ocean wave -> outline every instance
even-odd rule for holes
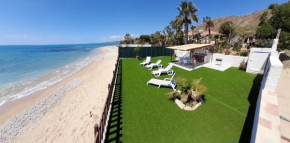
[[[10,85],[6,88],[0,91],[0,106],[1,106],[7,102],[11,101],[27,96],[40,90],[45,89],[56,83],[60,82],[64,79],[69,77],[76,73],[85,67],[91,62],[97,58],[100,55],[98,49],[95,49],[89,56],[77,61],[70,64],[64,66],[46,75],[41,77],[15,83]]]

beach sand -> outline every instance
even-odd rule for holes
[[[276,92],[278,96],[279,110],[280,114],[281,114],[290,118],[290,87],[289,89],[290,81],[290,69],[289,67],[285,67],[287,68],[284,68],[281,74],[276,91]],[[290,139],[290,123],[286,121],[282,120],[280,120],[281,122],[281,131],[282,135]],[[285,142],[286,143],[288,141],[282,140],[283,143]],[[284,67],[286,66],[284,61]],[[288,62],[289,64],[290,62],[290,61]]]
[[[27,119],[23,121],[27,122],[27,126],[23,131],[16,129],[20,133],[16,133],[12,139],[7,141],[26,143],[37,142],[93,142],[94,136],[94,125],[99,122],[108,92],[108,85],[112,78],[118,53],[117,52],[117,47],[111,46],[110,47],[100,48],[99,49],[102,53],[96,59],[83,69],[72,76],[44,90],[38,92],[17,101],[17,100],[3,108],[0,118],[0,122],[4,125],[9,123],[10,119],[14,119],[16,114],[30,109],[41,108],[42,114],[32,111],[28,112],[28,114],[33,113],[38,113],[34,116],[29,114]],[[59,99],[56,103],[52,103],[51,99]],[[37,107],[33,108],[30,106],[37,103]],[[9,106],[14,108],[8,111]],[[33,122],[29,122],[30,117]],[[46,102],[45,100],[49,100],[51,102]],[[13,130],[8,128],[7,130]],[[13,106],[13,104],[18,106]],[[46,107],[42,109],[43,106]]]

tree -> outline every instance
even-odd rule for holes
[[[275,34],[277,33],[276,29],[274,29],[272,25],[268,23],[266,23],[262,25],[257,29],[256,33],[256,37],[260,39],[273,39],[275,38]]]
[[[232,22],[231,21],[227,21],[225,22],[220,26],[219,31],[219,32],[225,34],[223,35],[227,36],[228,40],[229,43],[230,38],[231,38],[233,33],[234,33],[236,25]]]
[[[272,3],[274,4],[270,4],[268,7],[268,9],[274,9],[274,7],[279,6],[278,3]]]
[[[194,5],[192,1],[190,1],[188,2],[183,0],[180,4],[180,7],[178,7],[179,13],[179,14],[180,15],[176,16],[175,21],[176,24],[181,26],[182,28],[184,25],[184,35],[185,33],[184,39],[184,43],[187,44],[188,42],[188,25],[192,23],[192,21],[198,22],[198,17],[196,13],[198,10],[196,6]]]
[[[165,27],[163,31],[164,31],[165,39],[165,45],[170,46],[174,45],[175,41],[174,31],[172,27],[169,25]]]
[[[194,36],[194,31],[196,27],[196,26],[191,25],[190,30],[191,28],[192,36],[192,40]]]
[[[284,50],[282,49],[286,49],[290,50],[290,32],[288,32],[282,31],[279,39],[279,43],[278,48]]]
[[[130,34],[128,32],[124,37],[125,42],[126,44],[130,44],[132,40],[132,38]]]
[[[155,37],[154,34],[151,34],[150,37],[150,44],[153,46],[155,46],[158,42]]]
[[[156,31],[155,33],[150,35],[151,43],[152,44],[156,46],[164,46],[165,40],[165,36],[161,34],[161,32],[160,31]]]
[[[276,29],[277,29],[281,28],[283,32],[284,31],[290,32],[290,3],[285,3],[287,4],[283,4],[279,6],[274,7],[274,8],[271,13],[272,15],[272,17],[270,19],[270,24]]]
[[[205,25],[206,30],[208,30],[209,34],[210,37],[211,33],[211,27],[214,27],[214,23],[213,22],[209,16],[207,16],[203,18],[203,22]]]
[[[178,21],[174,20],[170,22],[170,28],[171,26],[174,32],[174,44],[177,45],[182,45],[184,41],[183,38],[183,34],[184,36],[182,29],[182,24],[178,23]]]
[[[148,35],[142,35],[138,38],[140,39],[142,43],[150,43],[150,36]]]
[[[290,49],[290,2],[274,6],[271,12],[271,16],[267,22],[259,26],[261,27],[257,28],[256,35],[262,41],[267,41],[267,39],[274,39],[276,36],[278,28],[279,29],[281,29],[281,33],[279,39],[278,49],[282,50],[285,49]],[[263,44],[263,43],[260,45],[269,45],[267,44]]]
[[[259,26],[263,25],[263,24],[267,23],[267,22],[269,19],[269,13],[270,12],[266,11],[261,15],[259,20],[260,20]]]

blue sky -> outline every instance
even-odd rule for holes
[[[123,36],[127,33],[137,36],[144,34],[150,34],[163,29],[178,13],[177,8],[181,0],[91,0],[0,0],[0,45],[39,44],[65,44],[88,43],[94,43],[119,40],[123,39]],[[256,11],[267,8],[270,3],[284,3],[288,0],[220,0],[216,1],[204,0],[193,0],[194,4],[198,7],[199,11],[197,13],[200,19],[200,24],[202,21],[202,17],[210,16],[212,19],[225,16],[249,14]],[[197,23],[193,23],[195,26]]]

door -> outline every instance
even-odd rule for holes
[[[263,74],[264,72],[264,71],[267,61],[269,54],[269,52],[256,52],[258,51],[254,52],[250,55],[248,62],[247,68],[247,72],[259,74]]]

